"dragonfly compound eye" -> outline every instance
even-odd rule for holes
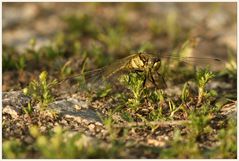
[[[154,58],[153,59],[154,64],[155,63],[159,62],[160,64],[161,59],[156,57]]]
[[[160,63],[160,59],[158,58],[152,58],[149,60],[149,64],[155,65],[156,63]]]
[[[156,62],[155,62],[153,66],[153,70],[155,70],[155,71],[159,69],[161,65],[161,61],[160,60]]]

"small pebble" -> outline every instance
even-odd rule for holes
[[[95,131],[94,128],[95,130],[95,125],[94,124],[90,124],[88,127],[90,131]]]

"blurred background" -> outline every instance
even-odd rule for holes
[[[80,72],[82,64],[86,57],[89,58],[89,62],[86,66],[87,69],[94,69],[108,64],[116,59],[121,58],[138,51],[144,51],[152,53],[160,53],[171,54],[171,51],[183,44],[188,40],[195,38],[199,38],[200,40],[193,54],[200,57],[214,57],[226,60],[230,57],[236,57],[236,3],[3,3],[3,90],[7,90],[20,88],[38,75],[40,71],[45,70],[49,71],[50,75],[60,78],[63,78],[74,73]]]

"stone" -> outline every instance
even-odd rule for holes
[[[4,109],[3,107],[3,112],[2,110],[3,114],[8,114],[14,119],[18,118],[18,113],[17,113],[15,109],[14,111],[14,108],[8,105],[8,107],[7,105]]]
[[[60,117],[65,118],[71,118],[78,123],[83,123],[87,125],[91,123],[97,123],[98,125],[102,125],[102,124],[101,120],[96,111],[92,108],[90,108],[87,101],[80,100],[72,98],[69,98],[65,99],[61,99],[49,104],[44,113],[45,114],[49,113],[50,115],[54,110]],[[20,91],[12,91],[10,92],[3,92],[3,114],[7,114],[11,115],[12,118],[17,118],[21,111],[24,106],[25,108],[30,101],[32,101],[30,97],[26,96]],[[37,105],[32,108],[34,109],[39,109]]]

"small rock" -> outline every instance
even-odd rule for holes
[[[90,122],[86,119],[82,119],[82,121],[81,122],[85,124],[89,124]]]
[[[25,142],[29,144],[33,142],[33,141],[32,137],[28,136],[27,135],[24,139]]]
[[[68,122],[67,121],[63,119],[62,121],[61,119],[61,123],[64,125],[68,125]]]
[[[3,108],[3,112],[2,110],[3,114],[7,114],[12,115],[10,116],[14,119],[17,119],[18,117],[18,113],[12,108],[14,107],[9,106],[5,106],[7,107]]]
[[[41,126],[40,129],[41,132],[45,132],[46,131],[46,127],[45,126]]]
[[[78,105],[74,105],[74,108],[77,110],[81,110],[81,107]]]
[[[104,125],[100,122],[96,122],[95,125],[99,126],[103,126]]]
[[[90,124],[88,127],[90,131],[95,131],[95,125],[94,124]]]

